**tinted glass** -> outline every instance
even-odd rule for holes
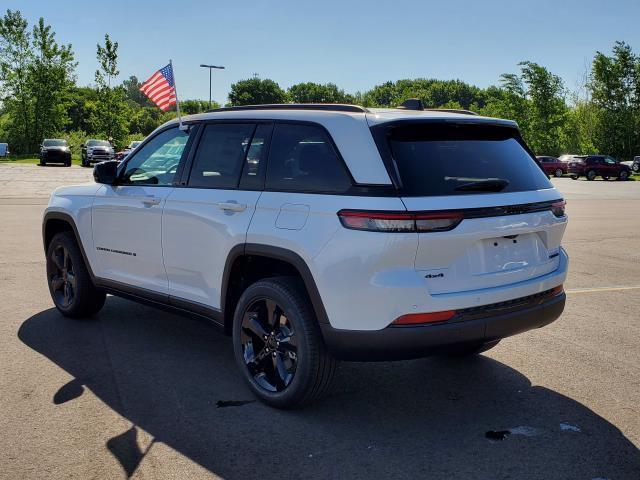
[[[189,134],[174,127],[158,134],[133,154],[127,164],[120,183],[129,184],[152,185],[171,185],[173,181],[188,138]]]
[[[189,180],[189,186],[215,188],[236,188],[238,183],[245,155],[255,127],[253,124],[212,124],[206,126],[198,146]]]
[[[273,125],[258,125],[252,139],[245,160],[240,185],[240,189],[255,190],[261,189],[263,181],[266,162],[266,156],[270,141],[271,133],[273,129]]]
[[[270,150],[266,184],[268,189],[290,191],[339,193],[348,190],[351,185],[351,181],[341,160],[337,155],[327,135],[320,127],[308,125],[282,124],[276,124],[274,131]]]
[[[51,146],[67,146],[67,142],[66,140],[58,139],[48,139],[44,140],[43,145],[48,147]]]
[[[111,145],[108,141],[100,140],[91,140],[87,141],[87,146],[97,146],[110,147]]]
[[[551,188],[549,180],[523,146],[515,137],[518,133],[514,129],[503,127],[475,125],[443,125],[426,123],[392,128],[389,132],[389,140],[392,153],[398,167],[405,195],[414,196],[432,196],[491,193],[496,191],[495,183],[502,183],[501,192],[515,192]],[[473,188],[473,184],[482,183],[486,185],[494,184],[493,189]]]

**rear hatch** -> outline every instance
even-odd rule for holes
[[[584,170],[585,162],[585,158],[587,157],[574,156],[569,160],[568,165],[568,171],[572,173],[580,173]]]
[[[522,140],[514,125],[483,123],[478,120],[466,122],[399,122],[372,127],[376,141],[392,172],[407,210],[425,218],[436,217],[438,223],[428,220],[430,227],[418,231],[419,240],[414,267],[421,273],[431,294],[446,294],[514,284],[547,274],[559,267],[559,250],[566,223],[561,195],[553,187]]]

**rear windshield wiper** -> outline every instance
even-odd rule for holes
[[[478,191],[497,192],[501,191],[509,185],[509,181],[505,179],[493,178],[489,178],[491,179],[480,180],[462,184],[454,188],[455,191]]]

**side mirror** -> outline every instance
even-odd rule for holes
[[[114,161],[106,161],[98,163],[94,166],[93,174],[96,183],[111,185],[115,184],[117,177],[117,168],[120,162]]]

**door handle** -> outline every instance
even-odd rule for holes
[[[227,211],[237,212],[241,212],[247,209],[247,205],[245,204],[240,204],[236,202],[219,202],[216,204],[219,209]]]
[[[151,198],[146,198],[142,200],[142,203],[148,206],[151,206],[160,204],[161,200],[160,198],[150,197]]]

